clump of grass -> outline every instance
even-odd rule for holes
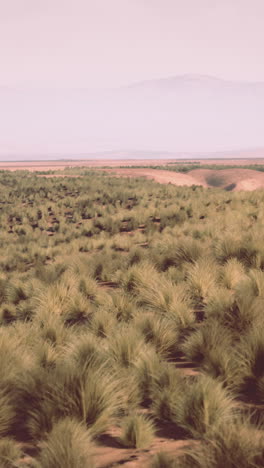
[[[46,435],[51,430],[53,423],[58,417],[58,411],[52,405],[50,399],[50,388],[51,372],[52,368],[44,367],[40,367],[29,373],[23,375],[19,375],[15,382],[16,386],[15,391],[15,400],[16,420],[13,428],[13,432],[18,440],[36,443]]]
[[[240,281],[244,279],[246,274],[244,265],[236,258],[230,258],[224,265],[223,267],[221,277],[222,275],[222,281],[223,285],[230,289],[234,289]]]
[[[189,434],[196,438],[212,433],[222,424],[229,421],[231,422],[234,410],[234,403],[220,383],[211,378],[206,376],[202,376],[180,395],[173,404],[175,407],[175,412],[179,426],[186,430]]]
[[[176,468],[176,463],[174,458],[165,452],[159,452],[154,456],[150,466],[150,468]]]
[[[172,423],[178,426],[178,412],[177,405],[181,394],[186,391],[186,386],[187,382],[180,372],[172,366],[168,364],[164,365],[161,365],[159,370],[153,378],[154,382],[153,383],[151,396],[152,400],[151,410],[153,414],[159,421]]]
[[[109,358],[105,350],[99,341],[93,334],[85,332],[81,335],[76,335],[65,351],[65,358],[73,361],[72,365],[75,367],[77,365],[79,369],[87,369],[92,366],[93,367],[101,366],[106,363]]]
[[[131,299],[131,298],[126,295],[122,292],[118,291],[118,293],[113,293],[111,296],[111,302],[108,306],[109,312],[116,316],[116,319],[121,322],[125,322],[127,323],[131,321],[134,316],[136,312],[135,304],[134,303]]]
[[[139,263],[132,266],[121,279],[121,285],[125,292],[134,295],[138,294],[137,293],[138,288],[143,284],[148,284],[148,282],[154,278],[157,278],[158,273],[154,266],[148,262],[144,261]]]
[[[88,275],[81,274],[79,280],[79,289],[82,294],[88,299],[93,303],[96,299],[98,292],[98,285],[95,279]]]
[[[94,314],[91,321],[90,326],[91,331],[98,337],[104,338],[111,334],[114,330],[117,325],[116,321],[115,316],[108,311],[103,309],[99,308]]]
[[[5,291],[5,295],[6,301],[16,305],[21,301],[23,301],[27,299],[25,284],[23,284],[21,280],[17,280],[7,284]]]
[[[193,301],[196,308],[203,308],[208,301],[210,297],[214,292],[216,288],[219,274],[219,272],[216,264],[214,264],[212,260],[207,258],[200,258],[195,264],[190,266],[188,269],[187,283],[188,285],[190,295]]]
[[[122,367],[128,367],[134,364],[141,354],[144,353],[146,347],[143,336],[136,330],[132,328],[125,326],[120,326],[118,331],[119,332],[109,338],[109,355],[112,360],[118,365]]]
[[[220,378],[224,381],[228,378],[233,371],[232,361],[234,356],[233,336],[229,329],[225,327],[215,319],[211,319],[204,323],[197,329],[188,335],[181,345],[180,348],[187,359],[197,364],[213,377]]]
[[[204,307],[204,312],[205,318],[214,319],[220,323],[224,324],[228,321],[227,317],[233,309],[235,305],[235,298],[233,292],[228,289],[224,287],[218,287],[212,294],[208,299],[208,300]]]
[[[68,300],[63,309],[63,319],[66,325],[77,325],[86,324],[91,318],[93,310],[90,303],[87,300],[81,293],[77,293]]]
[[[245,399],[252,400],[256,402],[263,402],[264,400],[263,386],[261,383],[264,377],[264,369],[263,365],[264,355],[264,341],[262,331],[258,327],[254,327],[249,334],[242,337],[235,355],[235,363],[233,377],[233,390]]]
[[[41,368],[47,369],[51,369],[55,367],[60,356],[60,353],[57,347],[56,348],[53,344],[44,341],[35,347],[35,355],[37,363]]]
[[[264,460],[264,439],[263,434],[260,428],[253,427],[249,422],[237,419],[228,424],[224,424],[211,438],[205,438],[204,442],[196,445],[189,449],[184,449],[185,455],[175,459],[175,468],[220,468],[224,467],[229,468],[254,468],[263,466]]]
[[[60,420],[55,424],[45,440],[40,445],[41,450],[38,458],[41,468],[91,468],[94,466],[92,458],[93,447],[91,441],[89,433],[84,426],[74,419],[67,418]]]
[[[23,453],[20,446],[14,439],[8,438],[4,438],[0,440],[0,464],[1,468],[14,468],[22,465]]]
[[[222,240],[218,241],[215,246],[215,254],[218,261],[223,264],[230,259],[235,258],[239,261],[246,267],[253,267],[256,265],[257,253],[258,253],[257,248],[252,239],[237,237],[233,235],[228,235],[230,236],[225,236]]]
[[[135,320],[135,324],[137,328],[142,334],[144,336],[146,343],[149,343],[153,345],[157,353],[158,353],[165,358],[171,357],[175,355],[178,349],[178,345],[179,335],[177,328],[173,322],[173,321],[165,317],[156,317],[155,314],[145,313],[143,317],[139,316],[137,320]]]
[[[0,437],[5,437],[11,434],[12,427],[16,419],[16,414],[15,405],[11,393],[11,389],[7,385],[3,386],[3,383],[0,388]]]
[[[149,347],[140,356],[137,360],[135,364],[135,370],[133,376],[137,384],[140,400],[142,406],[148,406],[152,403],[153,393],[157,380],[158,381],[159,377],[163,370],[163,364],[161,361],[160,357],[153,348]]]
[[[14,304],[9,304],[3,303],[0,307],[0,324],[7,325],[11,323],[16,321],[17,317],[17,311],[16,306],[12,305]]]
[[[0,276],[0,305],[3,301],[4,302],[6,295],[6,287],[8,283],[7,282],[6,276],[2,273]]]
[[[161,274],[153,271],[149,278],[137,283],[135,287],[137,294],[136,300],[139,306],[140,306],[153,311],[161,315],[165,315],[171,318],[175,323],[179,329],[183,329],[193,324],[195,320],[194,312],[193,312],[185,285],[179,284],[180,285],[175,285]]]
[[[222,423],[227,420],[231,420],[234,406],[231,399],[220,383],[211,378],[204,376],[200,377],[194,382],[189,381],[189,386],[186,380],[175,373],[176,374],[169,374],[170,379],[167,382],[161,379],[154,395],[152,409],[154,414],[159,420],[171,422],[185,431],[193,437],[198,438],[213,431]]]
[[[161,263],[161,267],[162,271],[166,271],[169,267],[174,266],[178,267],[185,263],[193,263],[198,260],[198,259],[202,253],[202,249],[200,244],[198,242],[191,239],[184,239],[182,240],[167,246],[166,251],[163,256]]]
[[[134,413],[136,414],[129,415],[123,418],[121,428],[121,432],[120,441],[125,447],[129,447],[139,449],[146,448],[150,446],[153,440],[155,433],[155,428],[153,422],[148,418],[142,414],[138,414]]]
[[[52,407],[63,416],[74,416],[85,424],[89,428],[91,436],[95,436],[104,432],[123,409],[125,405],[124,386],[121,377],[105,364],[100,366],[96,365],[83,369],[75,368],[69,362],[69,366],[65,363],[54,375],[50,383],[51,387],[47,396],[50,400]]]

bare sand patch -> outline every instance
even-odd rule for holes
[[[249,191],[264,187],[264,172],[261,172],[249,169],[237,168],[239,169],[225,169],[221,170],[199,169],[194,170],[187,173],[194,178],[197,182],[197,184],[201,184],[208,187],[217,187],[225,189],[231,191],[236,191],[245,190]]]
[[[128,168],[130,169],[122,168],[116,168],[114,169],[105,169],[110,174],[126,177],[143,177],[147,179],[155,180],[157,182],[165,184],[171,183],[171,184],[179,186],[188,186],[197,185],[196,179],[188,174],[179,173],[171,171],[154,169],[136,168]],[[198,185],[204,185],[202,182]]]
[[[138,449],[122,447],[118,442],[118,434],[119,432],[117,428],[113,428],[111,432],[110,430],[102,439],[95,449],[94,457],[96,468],[106,468],[122,466],[129,468],[135,468],[148,467],[154,455],[161,451],[165,451],[169,455],[176,457],[181,455],[183,450],[187,447],[197,445],[196,441],[188,439],[184,440],[176,438],[175,430],[166,428],[166,437],[162,432],[155,437],[151,446],[147,449]]]

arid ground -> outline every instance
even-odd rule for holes
[[[145,166],[189,163],[205,165],[205,164],[238,165],[238,166],[252,164],[264,164],[264,158],[237,158],[229,157],[231,158],[219,159],[166,159],[162,158],[156,159],[97,159],[62,160],[16,161],[0,161],[0,170],[9,170],[13,171],[18,170],[43,171],[64,169],[71,167],[108,167],[131,166]]]
[[[249,468],[264,467],[263,407],[264,403],[264,359],[263,326],[264,270],[263,226],[264,220],[263,190],[248,192],[263,186],[264,174],[259,160],[256,166],[232,163],[228,169],[208,163],[208,168],[192,164],[183,174],[155,161],[152,167],[117,167],[128,162],[120,161],[110,168],[89,166],[92,170],[73,167],[61,172],[64,163],[23,163],[0,173],[0,220],[2,228],[0,251],[0,352],[2,357],[0,391],[0,468],[8,455],[14,461],[13,466],[71,468],[209,468],[227,466]],[[72,457],[69,463],[64,461],[66,456]],[[30,170],[13,172],[17,168]]]
[[[255,190],[264,187],[264,172],[260,172],[256,170],[247,169],[240,166],[256,165],[264,165],[264,159],[224,159],[207,160],[203,159],[197,160],[164,160],[160,159],[154,160],[134,160],[108,160],[44,161],[1,162],[0,163],[0,170],[7,170],[14,171],[18,170],[37,171],[54,171],[82,167],[101,169],[118,176],[129,177],[143,177],[164,184],[170,183],[179,186],[186,186],[199,185],[207,188],[212,187],[222,188],[228,191],[238,191],[242,190],[249,191]],[[200,169],[191,170],[187,173],[182,173],[165,170],[165,166],[179,164],[187,164],[198,164],[203,167]],[[208,165],[232,166],[232,168],[217,170],[204,168]],[[47,176],[65,177],[68,174],[52,174]],[[151,166],[155,166],[159,167],[164,166],[164,170],[151,168]],[[233,166],[238,166],[237,170]]]

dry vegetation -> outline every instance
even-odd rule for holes
[[[262,412],[264,404],[264,339],[263,335],[264,265],[264,191],[230,193],[217,188],[164,186],[145,179],[125,179],[79,169],[81,177],[47,178],[24,172],[1,172],[0,177],[1,268],[0,285],[0,374],[0,467],[75,468],[129,466],[160,468],[254,468],[264,466],[264,426]]]

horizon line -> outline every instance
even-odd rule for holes
[[[221,77],[215,75],[194,73],[183,73],[181,74],[169,75],[165,75],[158,78],[148,78],[135,81],[129,82],[128,83],[110,87],[91,87],[79,86],[81,87],[72,86],[62,87],[54,85],[50,85],[46,87],[42,84],[36,85],[22,83],[15,85],[4,84],[0,85],[0,89],[30,89],[37,90],[41,89],[72,90],[115,90],[125,88],[133,87],[139,85],[162,81],[168,81],[176,79],[205,80],[217,81],[225,83],[235,84],[256,85],[264,85],[264,80],[254,80],[232,79]]]

